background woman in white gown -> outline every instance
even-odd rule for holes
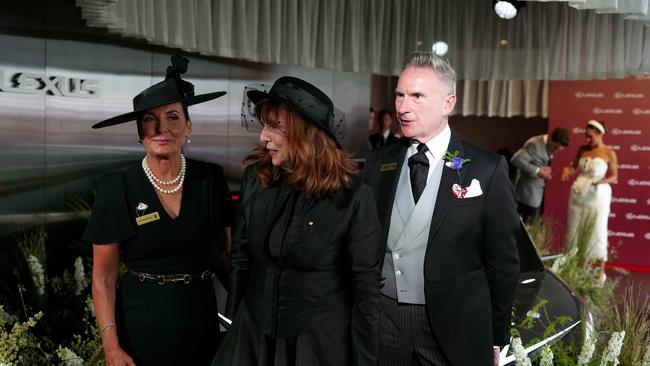
[[[612,193],[610,183],[617,183],[617,157],[614,151],[604,144],[603,137],[606,131],[605,123],[601,121],[591,120],[587,123],[585,131],[586,144],[580,147],[571,166],[564,168],[562,172],[562,181],[567,181],[575,172],[579,173],[571,188],[568,210],[568,214],[566,242],[568,246],[574,245],[582,221],[589,218],[594,220],[593,230],[587,248],[587,259],[599,264],[602,270],[598,282],[603,283],[605,279],[604,264],[607,259],[608,227],[607,223],[609,218],[611,197]]]

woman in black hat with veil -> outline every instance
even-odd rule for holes
[[[231,287],[228,299],[227,314],[233,318],[233,322],[212,365],[375,365],[377,361],[378,337],[380,266],[384,253],[379,238],[380,228],[370,188],[356,178],[356,165],[339,144],[342,123],[336,116],[331,100],[316,87],[298,78],[282,77],[275,82],[270,91],[249,87],[245,90],[242,119],[247,126],[261,126],[260,143],[246,159],[239,210],[235,222],[233,237]]]
[[[183,145],[189,143],[192,126],[186,107],[222,96],[225,92],[195,95],[192,84],[180,78],[186,72],[188,60],[174,55],[165,80],[146,89],[133,99],[134,111],[94,124],[93,129],[136,120],[139,139],[146,153],[142,161],[131,165],[122,171],[104,175],[100,182],[91,216],[83,238],[93,243],[93,302],[105,352],[106,364],[110,366],[137,365],[207,365],[214,356],[218,334],[217,311],[212,276],[218,252],[215,248],[220,239],[229,242],[230,212],[230,196],[222,168],[217,165],[192,160],[183,155]],[[118,283],[118,266],[120,253],[128,270]]]

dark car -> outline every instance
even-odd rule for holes
[[[513,311],[513,328],[520,333],[523,345],[529,355],[539,352],[545,346],[568,336],[580,345],[581,328],[581,317],[583,304],[581,299],[575,293],[561,278],[545,267],[542,259],[538,254],[531,237],[522,222],[522,236],[518,243],[520,262],[520,281],[517,289]],[[508,345],[502,350],[500,365],[513,365],[515,360]],[[555,331],[545,336],[546,331],[551,322],[555,322]],[[522,323],[527,317],[529,321],[527,325]],[[586,326],[590,330],[590,323]],[[560,319],[565,321],[560,323]]]

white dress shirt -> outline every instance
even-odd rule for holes
[[[427,144],[428,150],[425,154],[429,161],[429,167],[434,167],[439,160],[443,158],[448,149],[451,136],[451,130],[448,124],[443,131],[433,138],[423,143]],[[417,152],[418,142],[413,141],[412,145],[408,148],[406,158],[408,163],[408,159]],[[431,176],[434,169],[428,169],[427,184]]]

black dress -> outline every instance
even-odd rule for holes
[[[233,322],[213,363],[217,366],[253,365],[257,366],[304,365],[316,366],[377,365],[378,338],[380,267],[384,249],[379,239],[380,228],[372,193],[369,187],[355,179],[349,189],[343,189],[331,196],[319,199],[307,199],[285,181],[271,188],[263,189],[255,174],[255,165],[246,168],[233,237],[231,287],[229,292],[227,314],[233,318]]]
[[[130,166],[122,172],[105,174],[101,179],[91,217],[83,237],[87,241],[99,244],[119,242],[124,261],[129,270],[153,274],[196,274],[210,269],[214,255],[214,245],[222,229],[231,224],[230,195],[221,166],[188,159],[180,213],[174,220],[166,212],[157,196],[155,189],[145,175],[139,163]],[[160,284],[142,281],[127,273],[121,278],[116,298],[116,322],[120,345],[134,360],[137,365],[208,365],[216,351],[218,331],[217,307],[212,280],[194,281],[190,284]],[[160,219],[141,225],[136,224],[136,218],[157,212]]]

